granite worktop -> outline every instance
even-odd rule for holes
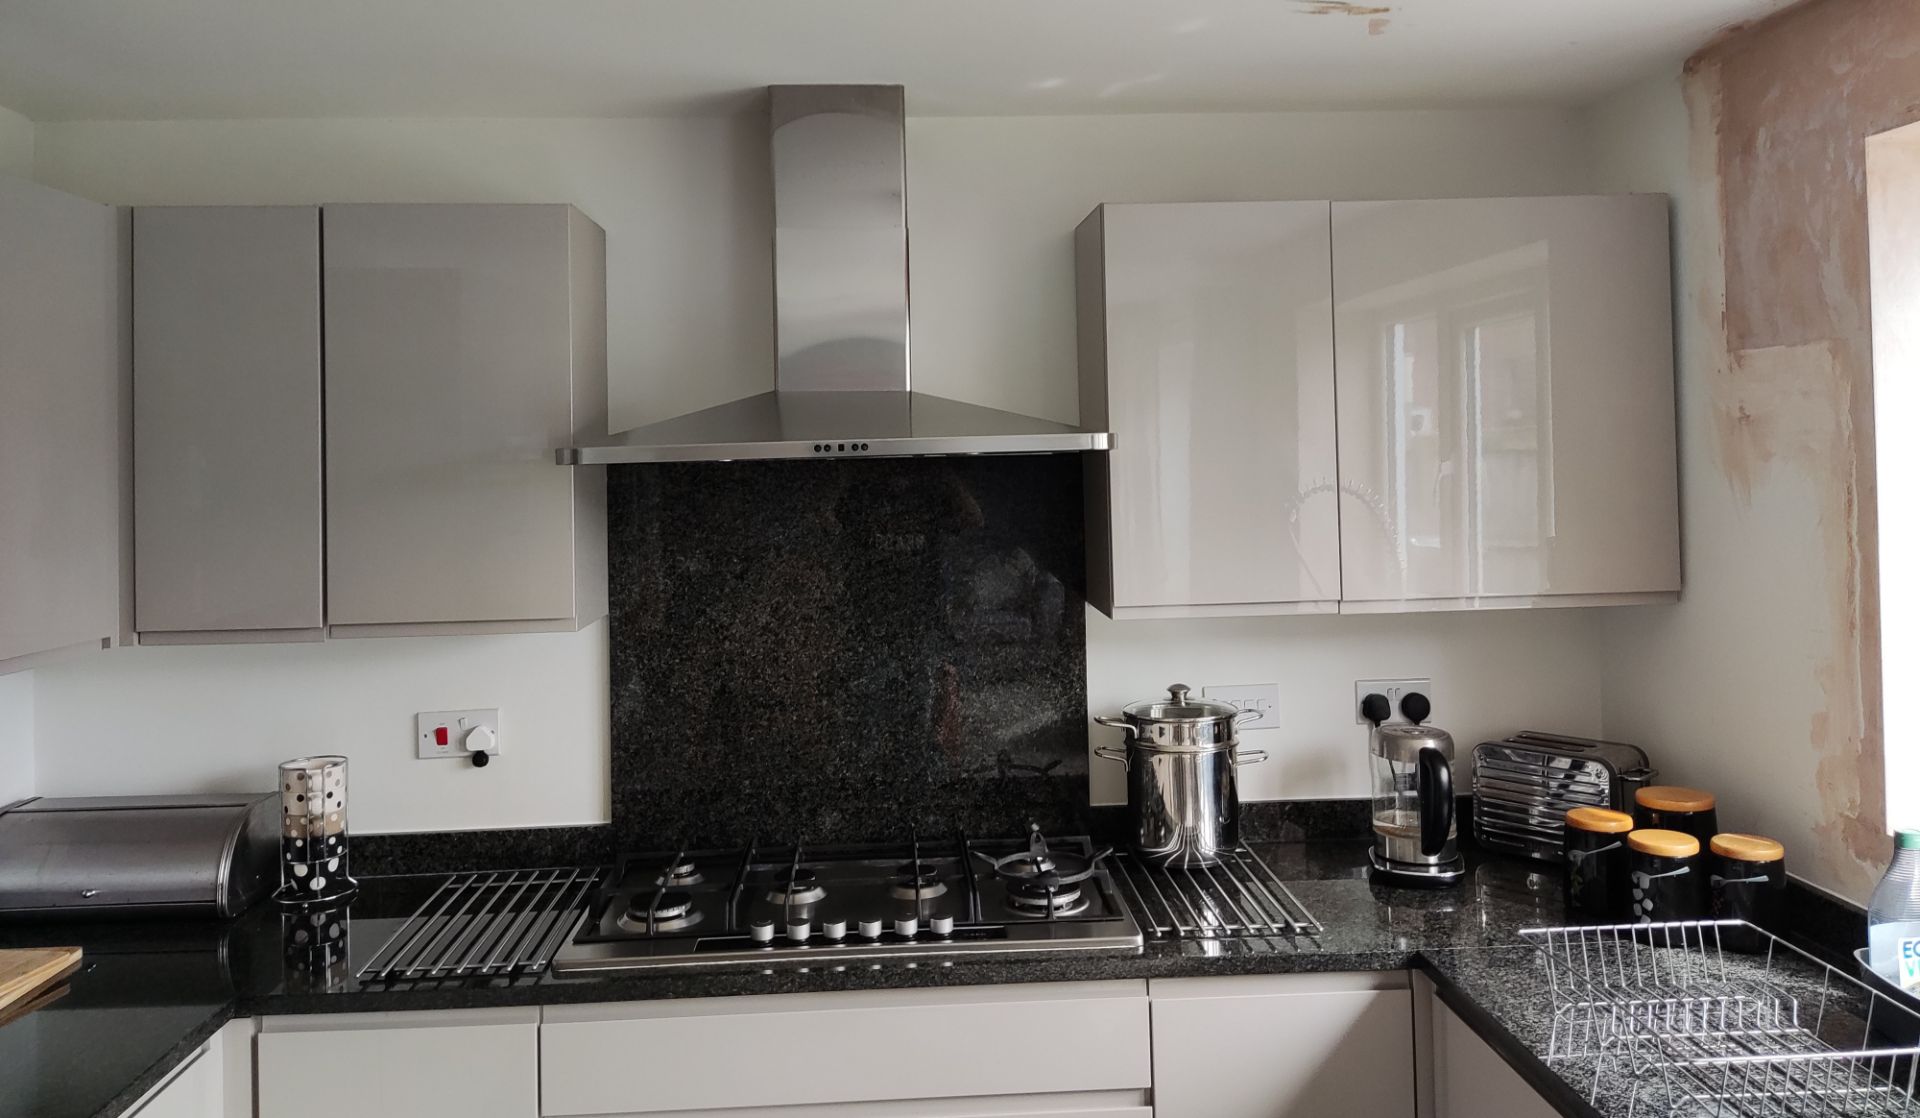
[[[1272,844],[1256,848],[1326,929],[1318,936],[1250,942],[1150,941],[1138,955],[1070,954],[1022,959],[1002,957],[826,968],[790,966],[598,975],[557,975],[393,987],[359,982],[343,972],[330,980],[287,965],[281,913],[267,905],[225,924],[107,924],[0,928],[0,946],[79,941],[89,953],[64,998],[0,1030],[0,1118],[79,1118],[120,1114],[228,1020],[239,1016],[463,1008],[932,986],[1321,971],[1424,969],[1441,996],[1559,1108],[1570,1115],[1623,1114],[1603,1092],[1597,1109],[1585,1102],[1588,1068],[1545,1064],[1552,1027],[1545,970],[1519,930],[1562,921],[1557,875],[1508,858],[1473,859],[1464,885],[1447,891],[1383,888],[1366,879],[1364,843]],[[378,933],[403,880],[372,879],[354,904],[346,934]]]

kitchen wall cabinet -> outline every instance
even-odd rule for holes
[[[123,417],[125,413],[125,221],[113,208],[5,175],[0,178],[0,393],[0,672],[21,669],[66,651],[107,646],[122,635]]]
[[[318,207],[140,207],[133,215],[135,624],[141,643],[319,639],[324,624],[322,553],[320,214]]]
[[[1152,980],[1154,1111],[1156,1118],[1320,1118],[1327,1115],[1366,1115],[1370,1118],[1414,1118],[1415,1084],[1411,992],[1406,971],[1374,974],[1305,974]]]
[[[1667,200],[1657,195],[1399,201],[1102,205],[1077,231],[1082,423],[1112,431],[1112,450],[1087,456],[1088,600],[1114,618],[1305,612],[1387,612],[1551,605],[1625,604],[1672,600],[1680,588]]]
[[[1680,588],[1667,200],[1659,195],[1334,203],[1332,239],[1337,361],[1342,597],[1348,612],[1669,600]]]
[[[578,211],[565,205],[340,205],[323,208],[326,385],[326,578],[329,633],[348,636],[444,632],[572,630],[605,614],[605,471],[555,465],[554,449],[605,434],[606,352],[604,233]]]
[[[1151,1069],[1146,982],[1104,982],[755,996],[620,1004],[549,1006],[543,1012],[540,1077],[543,1114],[608,1116],[792,1106],[796,1114],[831,1113],[852,1104],[915,1100],[913,1113],[952,1115],[1078,1114],[1147,1116]],[[605,1076],[611,1066],[629,1067],[631,1075]],[[934,1038],[949,1049],[928,1050]]]
[[[534,1118],[539,1112],[539,1009],[506,1009],[337,1014],[262,1018],[256,1044],[259,1118],[339,1118],[343,1115],[407,1115],[411,1118]],[[634,1086],[625,1076],[605,1076],[606,1069],[628,1064],[625,1058],[596,1068],[596,1076]]]
[[[1101,205],[1076,233],[1082,425],[1113,432],[1112,451],[1086,456],[1090,601],[1114,618],[1335,611],[1340,594],[1329,222],[1326,202]]]

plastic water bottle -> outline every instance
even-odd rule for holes
[[[1897,833],[1895,857],[1888,871],[1873,893],[1868,912],[1869,938],[1869,965],[1880,975],[1901,988],[1920,992],[1920,830],[1902,830]]]

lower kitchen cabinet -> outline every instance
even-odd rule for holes
[[[1433,1118],[1555,1118],[1560,1112],[1543,1098],[1460,1017],[1437,1000],[1432,1001]]]
[[[1303,974],[1155,980],[1150,983],[1154,1112],[1158,1118],[1411,1118],[1415,1113],[1412,995],[1405,971],[1373,974]]]
[[[534,1118],[539,1114],[540,1010],[514,1009],[320,1015],[263,1018],[257,1040],[258,1118],[341,1118],[347,1116],[404,1115],[408,1118]],[[594,1077],[631,1087],[628,1077],[605,1075],[607,1068],[629,1066],[630,1053],[597,1068]]]
[[[127,1118],[253,1118],[251,1039],[253,1032],[252,1019],[233,1020],[127,1112]]]
[[[541,1114],[618,1116],[698,1111],[745,1117],[779,1106],[783,1118],[848,1113],[882,1116],[1148,1118],[1152,1067],[1146,982],[1119,981],[780,995],[547,1007],[543,1012],[540,1064]]]

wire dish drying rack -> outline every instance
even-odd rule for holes
[[[1549,1062],[1592,1067],[1590,1097],[1594,1102],[1625,1079],[1628,1113],[1721,1116],[1808,1116],[1817,1115],[1920,1116],[1920,1046],[1920,1013],[1751,925],[1737,920],[1528,929],[1520,933],[1544,953],[1555,1008]],[[1758,952],[1738,954],[1723,945],[1731,937],[1750,937]]]

